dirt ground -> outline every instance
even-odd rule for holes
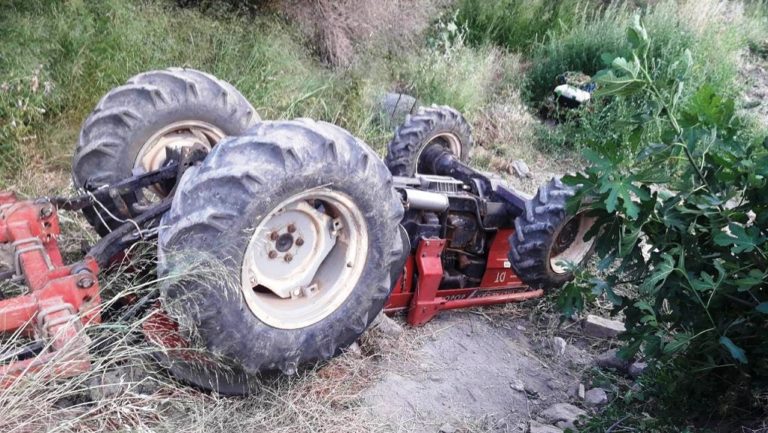
[[[383,372],[380,380],[363,393],[363,404],[374,417],[386,419],[389,431],[437,432],[450,426],[460,431],[526,432],[530,421],[541,410],[555,403],[568,402],[571,398],[568,392],[577,386],[581,372],[591,364],[592,357],[587,351],[569,343],[560,355],[547,337],[542,339],[533,325],[526,319],[516,314],[488,316],[479,311],[445,312],[419,330],[406,330],[419,333],[422,344],[414,349],[408,360],[396,359],[381,366]]]

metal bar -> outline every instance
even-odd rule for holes
[[[172,199],[169,197],[163,201],[152,207],[133,220],[125,223],[104,237],[91,248],[86,256],[94,259],[100,268],[106,267],[109,263],[111,258],[131,245],[143,239],[150,239],[156,236],[156,233],[144,233],[144,230],[150,227],[166,212],[170,209]]]
[[[440,309],[443,310],[460,309],[472,307],[484,306],[523,301],[538,298],[544,295],[543,290],[539,289],[538,290],[489,296],[477,297],[465,299],[448,300],[441,304]]]

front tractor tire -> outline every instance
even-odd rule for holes
[[[387,168],[369,147],[336,125],[305,119],[290,121],[261,122],[243,136],[226,139],[216,146],[201,165],[190,169],[182,177],[170,211],[164,216],[159,236],[160,254],[159,273],[172,281],[162,287],[164,307],[179,323],[184,333],[216,355],[228,359],[249,373],[276,371],[292,374],[300,365],[328,359],[354,342],[382,309],[391,289],[391,271],[401,260],[403,249],[399,226],[404,211]]]
[[[585,236],[594,224],[594,218],[588,216],[584,210],[569,216],[566,209],[567,200],[575,194],[575,189],[564,184],[558,179],[553,179],[540,188],[535,196],[527,202],[524,214],[515,220],[515,232],[509,239],[510,248],[509,259],[513,268],[522,281],[535,289],[556,289],[572,279],[574,275],[572,269],[584,265],[591,255],[594,245],[594,238],[585,241]]]
[[[73,181],[77,187],[91,190],[107,184],[113,184],[135,175],[161,168],[166,161],[166,149],[197,145],[209,149],[224,137],[240,135],[259,120],[254,108],[232,85],[204,72],[183,68],[168,68],[139,74],[128,80],[126,84],[113,89],[104,96],[82,126],[72,166]],[[133,206],[151,200],[140,192],[124,198],[127,206],[119,207],[112,203],[99,203],[83,210],[85,217],[100,235],[105,235],[128,219],[138,215]],[[156,189],[157,195],[164,196],[168,191]]]

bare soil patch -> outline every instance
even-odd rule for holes
[[[547,338],[537,338],[537,332],[532,324],[518,315],[498,316],[491,318],[480,311],[463,311],[459,312],[445,312],[422,328],[408,332],[418,332],[421,346],[413,350],[408,360],[394,358],[381,364],[381,378],[363,393],[363,406],[367,407],[372,416],[386,421],[385,431],[435,432],[448,423],[459,431],[523,432],[537,413],[555,403],[570,401],[569,390],[578,384],[579,377],[592,358],[588,352],[573,345],[566,346],[565,353],[559,354]]]

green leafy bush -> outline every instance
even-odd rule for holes
[[[586,202],[598,218],[597,253],[600,259],[597,276],[583,276],[564,290],[560,302],[569,314],[586,299],[604,294],[625,317],[627,326],[625,356],[641,351],[658,367],[657,396],[666,402],[657,408],[663,414],[685,418],[714,414],[744,420],[766,408],[758,404],[768,387],[768,141],[736,115],[736,102],[711,85],[695,81],[698,55],[685,50],[671,63],[654,57],[653,43],[637,15],[627,32],[628,56],[613,58],[609,68],[596,75],[600,88],[598,96],[632,103],[637,110],[631,118],[609,125],[621,132],[615,138],[596,142],[584,154],[591,165],[584,173],[567,178],[568,183],[583,185],[575,202]],[[683,99],[690,86],[691,98]]]
[[[733,80],[737,75],[741,52],[749,40],[758,39],[767,33],[768,23],[755,7],[746,12],[735,3],[706,0],[694,2],[681,2],[666,0],[646,9],[643,13],[645,26],[654,36],[648,49],[651,56],[657,62],[672,63],[686,50],[694,51],[700,60],[688,78],[689,82],[699,84],[706,81],[729,95],[734,95],[737,88]],[[572,70],[592,75],[607,66],[605,53],[626,56],[630,49],[623,32],[638,9],[630,7],[624,2],[615,2],[604,8],[577,15],[570,25],[551,29],[546,40],[535,47],[531,54],[531,67],[526,85],[529,98],[532,103],[537,104],[552,90],[555,77],[562,72]],[[665,68],[655,68],[656,73],[666,73]]]

